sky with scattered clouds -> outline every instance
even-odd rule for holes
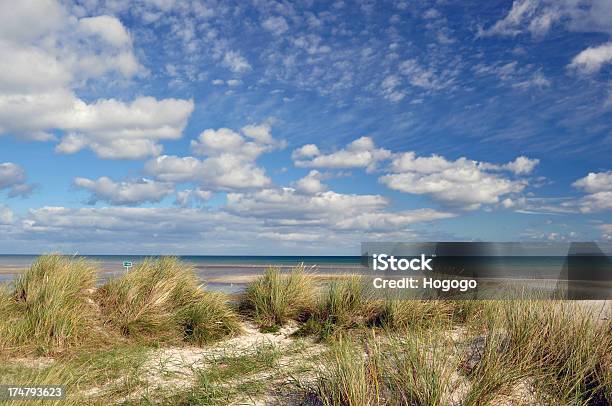
[[[196,1],[172,0],[23,0],[19,2],[0,0],[0,253],[78,252],[84,254],[196,254],[357,255],[361,241],[471,241],[612,240],[612,0],[421,1],[415,0],[296,0]]]

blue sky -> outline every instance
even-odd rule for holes
[[[612,4],[609,0],[589,1],[562,0],[472,1],[201,1],[162,0],[57,2],[29,0],[21,2],[0,1],[0,253],[78,252],[82,253],[271,254],[358,254],[360,241],[493,240],[497,241],[612,240]]]

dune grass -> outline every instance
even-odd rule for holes
[[[147,259],[128,274],[111,280],[101,288],[96,289],[96,268],[94,264],[82,260],[56,255],[47,255],[41,257],[13,283],[12,287],[2,286],[0,293],[0,384],[64,384],[68,386],[70,394],[65,404],[84,404],[101,396],[101,403],[122,398],[135,391],[142,385],[138,370],[143,364],[150,346],[165,343],[187,343],[200,345],[241,332],[240,318],[227,303],[224,294],[203,291],[199,285],[197,277],[190,268],[174,258]],[[103,385],[103,393],[97,393]],[[35,358],[42,355],[47,358]]]
[[[483,320],[483,314],[491,308],[492,301],[482,300],[451,300],[447,301],[442,301],[442,303],[450,303],[452,310],[452,321],[457,324],[478,325],[479,321]]]
[[[300,266],[288,275],[272,268],[248,287],[239,307],[263,328],[274,328],[292,319],[303,322],[299,330],[301,335],[315,335],[329,346],[328,356],[315,368],[314,379],[301,385],[320,405],[446,405],[452,392],[455,403],[467,406],[504,403],[535,404],[603,405],[612,403],[612,320],[600,321],[578,304],[548,300],[478,301],[374,299],[359,276],[333,281],[321,292]],[[143,403],[156,401],[155,393],[141,395],[148,384],[140,379],[150,346],[188,343],[200,345],[240,333],[240,320],[223,295],[203,291],[193,270],[174,258],[149,259],[136,266],[132,271],[95,289],[95,265],[72,258],[52,255],[39,258],[12,286],[0,287],[0,383],[66,383],[72,392],[67,404],[102,403],[141,397]],[[194,387],[167,394],[167,404],[226,404],[240,393],[264,394],[271,386],[263,375],[272,373],[286,353],[264,345],[259,352],[217,358],[194,373]],[[30,366],[31,355],[48,355],[55,360],[50,366]],[[24,357],[26,361],[4,362],[12,357]],[[463,387],[457,395],[452,388],[460,383]],[[308,339],[309,345],[323,346]],[[95,392],[101,386],[105,393]]]
[[[7,329],[10,329],[10,324],[9,320],[12,320],[16,315],[15,309],[16,307],[16,302],[13,298],[13,293],[11,289],[8,284],[0,284],[0,315],[2,315],[3,321],[0,321],[0,337],[7,337],[8,333]],[[4,340],[0,339],[0,349],[7,345],[6,340]]]
[[[362,311],[368,303],[363,283],[360,277],[354,276],[347,279],[338,281],[333,281],[329,287],[328,293],[320,309],[321,316],[332,323],[342,326],[350,325],[356,322],[356,317],[361,316]]]
[[[469,379],[470,384],[463,399],[463,404],[467,406],[485,405],[491,403],[501,394],[510,393],[513,387],[523,380],[529,377],[528,365],[525,359],[515,359],[509,352],[507,337],[501,328],[501,324],[492,324],[490,329],[486,335],[479,335],[468,340],[466,351],[462,356],[460,369]]]
[[[227,303],[223,294],[203,291],[193,270],[174,258],[149,259],[138,265],[128,274],[111,280],[101,288],[96,289],[96,265],[83,260],[57,255],[46,255],[38,258],[31,267],[16,279],[13,288],[3,287],[0,293],[0,348],[3,354],[17,353],[23,356],[31,354],[48,355],[62,354],[76,347],[88,348],[114,344],[122,340],[134,340],[152,343],[165,342],[185,342],[200,345],[231,335],[238,334],[241,330],[239,317]]]
[[[142,384],[140,379],[141,367],[145,363],[149,348],[138,345],[127,344],[97,349],[90,348],[86,351],[75,354],[70,358],[39,365],[25,363],[0,363],[0,384],[21,385],[67,385],[67,398],[57,403],[64,405],[109,404],[120,399],[126,394],[138,389]],[[31,401],[27,404],[55,404],[46,400],[37,402]],[[15,404],[7,400],[7,404]]]
[[[376,385],[371,384],[378,378],[378,371],[372,369],[372,365],[368,365],[368,360],[360,347],[350,342],[341,339],[334,343],[323,367],[319,371],[316,384],[312,389],[312,394],[323,406],[349,405],[353,406],[362,405],[371,405],[376,404],[377,393],[375,389]]]
[[[275,326],[281,326],[289,320],[300,320],[305,318],[313,311],[316,301],[316,288],[311,278],[306,274],[304,264],[293,268],[290,274],[282,274],[279,268],[269,267],[264,274],[248,286],[241,300],[240,308],[249,315],[263,328],[269,328]]]
[[[461,401],[466,405],[483,405],[503,398],[518,402],[538,401],[544,403],[594,405],[610,404],[612,396],[612,321],[600,322],[577,304],[532,300],[472,302],[445,301],[387,300],[380,305],[358,296],[360,291],[354,281],[331,287],[327,297],[314,317],[302,327],[302,332],[337,338],[331,362],[326,368],[315,391],[322,404],[358,404],[365,401],[369,404],[444,404],[444,395],[449,393],[448,381],[452,373],[463,373],[469,380]],[[360,344],[348,344],[345,339],[350,336],[341,333],[360,326],[363,332],[374,326],[385,327],[384,353],[372,342],[363,349]],[[437,332],[450,330],[460,324],[465,337],[459,347],[440,338],[438,344],[427,337],[443,337]],[[355,320],[367,318],[371,311],[377,323],[359,325]],[[364,382],[375,384],[376,388],[364,386]],[[396,332],[403,332],[400,340]]]
[[[95,285],[95,268],[91,263],[57,255],[49,255],[38,258],[30,268],[17,278],[13,292],[1,294],[0,305],[4,314],[0,322],[0,348],[10,352],[47,354],[61,352],[67,349],[102,337],[93,337],[98,333],[97,318],[91,295]]]
[[[11,293],[10,288],[7,284],[0,284],[0,314],[6,314],[11,311],[11,309],[13,306],[13,301],[11,297]]]
[[[451,376],[455,366],[449,362],[449,352],[439,335],[417,331],[402,336],[392,335],[382,342],[373,336],[362,343],[340,339],[333,343],[330,352],[318,374],[317,381],[310,391],[310,396],[314,396],[318,402],[324,405],[419,405],[436,406],[446,404],[445,395],[451,386]]]
[[[479,325],[484,327],[483,334],[472,340],[471,346],[478,342],[476,354],[477,362],[464,370],[472,383],[465,399],[467,405],[485,404],[515,387],[529,383],[532,395],[546,403],[592,405],[609,404],[612,400],[612,387],[610,379],[612,368],[612,348],[611,323],[598,321],[586,310],[575,303],[532,300],[490,302]],[[474,350],[468,351],[474,357]]]
[[[393,331],[400,331],[417,328],[433,327],[440,324],[450,324],[455,308],[452,303],[443,301],[433,300],[428,301],[411,299],[407,300],[397,299],[387,299],[380,310],[376,317],[375,324],[379,324],[386,329]]]
[[[436,406],[448,404],[445,398],[452,386],[451,377],[456,368],[452,354],[452,349],[440,333],[434,330],[416,330],[404,336],[393,335],[382,352],[382,364],[381,373],[386,404],[407,404]]]
[[[320,296],[316,307],[310,317],[300,328],[296,334],[301,336],[316,335],[323,340],[339,338],[347,331],[364,327],[375,317],[377,303],[370,298],[361,277],[353,275],[343,279],[332,281],[326,291]]]
[[[464,387],[453,401],[466,406],[494,404],[545,404],[610,405],[612,394],[611,378],[612,374],[612,322],[596,322],[590,313],[575,304],[524,300],[481,303],[480,313],[485,320],[472,320],[475,325],[464,330],[467,336],[454,344],[444,333],[449,331],[450,324],[411,323],[408,329],[402,324],[399,334],[387,328],[383,339],[350,342],[345,334],[332,343],[331,355],[319,373],[317,382],[311,392],[322,405],[380,404],[441,405],[448,404],[454,386],[463,381]],[[417,302],[401,304],[391,304],[414,310]],[[445,317],[452,318],[452,308],[445,307]]]
[[[192,269],[175,258],[166,257],[159,259],[148,259],[137,265],[128,273],[121,277],[113,279],[99,289],[97,295],[105,323],[116,328],[127,338],[149,342],[176,342],[185,341],[199,345],[231,335],[238,334],[241,330],[239,319],[234,311],[229,306],[221,294],[203,291],[200,286],[197,276]]]
[[[347,278],[331,282],[327,290],[320,299],[316,310],[299,331],[298,335],[317,335],[322,339],[328,339],[340,336],[347,332],[373,328],[382,328],[391,332],[398,331],[403,331],[414,328],[434,327],[443,324],[449,327],[452,323],[463,322],[474,313],[477,306],[471,306],[460,301],[401,299],[397,298],[380,299],[375,297],[362,277],[353,275]]]
[[[611,401],[612,387],[608,378],[612,367],[612,324],[609,320],[605,323],[597,323],[591,313],[571,303],[532,301],[519,301],[505,304],[501,310],[504,326],[508,336],[508,348],[513,357],[514,364],[526,363],[532,374],[541,378],[540,381],[546,383],[548,392],[553,393],[561,402],[574,403],[603,401],[607,396],[607,401]]]

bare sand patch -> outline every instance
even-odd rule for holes
[[[293,369],[306,358],[315,356],[323,351],[326,347],[321,344],[316,344],[310,339],[300,339],[303,346],[296,350],[297,340],[291,336],[299,328],[296,322],[283,327],[277,333],[262,333],[253,323],[245,322],[243,326],[243,334],[239,336],[202,348],[189,346],[160,348],[150,352],[147,359],[141,368],[139,379],[142,384],[140,389],[128,395],[126,399],[136,400],[152,390],[168,393],[188,390],[196,384],[196,373],[218,362],[219,359],[253,355],[261,348],[272,347],[281,352],[276,368],[249,375],[239,377],[235,379],[219,383],[219,388],[228,388],[251,383],[284,384],[287,378],[286,372]],[[87,392],[87,396],[99,396],[113,387],[121,384],[121,378],[101,388],[96,388]],[[238,399],[236,404],[250,404],[251,399]]]

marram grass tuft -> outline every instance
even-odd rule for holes
[[[3,315],[0,325],[0,347],[8,351],[33,352],[44,354],[59,352],[93,339],[98,331],[96,309],[91,295],[95,287],[96,273],[92,263],[58,255],[46,255],[38,258],[30,268],[17,278],[14,291],[1,293],[0,304]]]
[[[266,270],[265,274],[261,276],[248,286],[241,302],[241,309],[250,315],[263,327],[279,326],[291,319],[303,319],[313,311],[316,301],[316,288],[312,281],[306,273],[303,264],[294,268],[290,274],[282,274],[280,270],[272,267]]]
[[[128,273],[123,276],[110,281],[99,289],[97,297],[100,302],[105,323],[115,327],[126,337],[149,342],[176,342],[184,340],[198,345],[239,333],[241,329],[238,317],[225,301],[221,294],[206,292],[201,289],[198,278],[191,267],[172,257],[166,257],[158,259],[148,259],[137,265]]]

